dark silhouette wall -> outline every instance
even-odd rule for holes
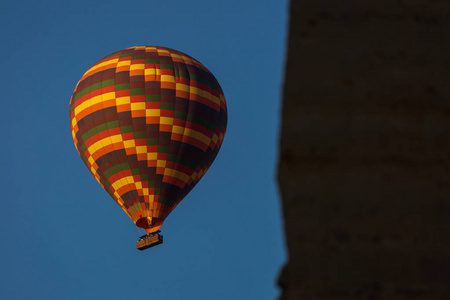
[[[351,0],[347,1],[315,0],[293,1],[291,3],[287,61],[286,62],[278,179],[281,192],[289,259],[279,278],[283,300],[302,299],[450,299],[450,1],[434,0]]]

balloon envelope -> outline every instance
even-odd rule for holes
[[[148,233],[157,231],[169,214],[192,189],[204,175],[217,155],[224,138],[227,122],[227,109],[223,91],[215,78],[208,69],[199,62],[186,54],[168,48],[149,46],[139,46],[121,50],[107,56],[92,66],[82,77],[76,87],[70,102],[70,113],[72,137],[79,154],[87,167],[96,179],[138,227],[145,228]]]

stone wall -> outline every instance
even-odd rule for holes
[[[434,0],[339,0],[291,0],[287,62],[286,62],[278,179],[282,200],[289,260],[279,278],[283,300],[302,299],[450,299],[450,1]]]

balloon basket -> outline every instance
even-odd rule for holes
[[[142,251],[143,250],[156,246],[163,243],[163,236],[158,233],[161,231],[157,231],[157,232],[142,236],[141,236],[137,242],[137,249]]]

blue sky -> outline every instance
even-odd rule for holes
[[[2,299],[127,299],[144,296],[148,299],[274,299],[278,294],[276,279],[286,256],[278,192],[275,184],[281,91],[288,9],[286,1],[198,1],[44,1],[15,0],[4,3],[0,6],[2,86],[1,151],[3,206],[0,212],[0,295]],[[226,137],[218,157],[202,180],[165,221],[163,228],[164,244],[142,252],[135,250],[136,239],[143,234],[92,177],[77,154],[70,134],[68,106],[74,87],[85,71],[100,58],[117,50],[136,45],[157,45],[176,49],[194,57],[211,70],[223,88],[227,100],[229,119]]]

